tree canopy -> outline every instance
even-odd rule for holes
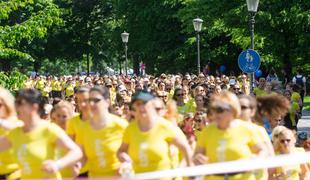
[[[46,71],[57,74],[73,73],[79,71],[86,71],[88,61],[92,71],[104,72],[105,67],[109,66],[117,70],[124,59],[124,49],[120,35],[123,31],[129,32],[128,51],[130,66],[137,70],[140,61],[146,62],[147,73],[178,72],[195,72],[197,55],[195,34],[192,21],[195,17],[199,17],[204,20],[201,35],[201,66],[210,63],[215,70],[221,65],[225,65],[229,71],[238,72],[237,59],[240,52],[250,47],[250,34],[246,1],[212,0],[112,0],[103,1],[93,0],[5,0],[0,2],[0,61],[4,70],[16,67],[23,69],[30,69],[34,66],[35,70]],[[279,70],[284,69],[291,74],[292,67],[303,66],[305,71],[310,71],[310,63],[308,59],[310,54],[310,5],[307,1],[299,0],[274,0],[270,1],[261,0],[255,19],[255,49],[260,53],[262,60],[262,70],[268,71],[269,67],[273,67]]]

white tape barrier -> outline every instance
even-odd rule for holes
[[[271,168],[289,165],[295,165],[302,164],[310,162],[310,152],[306,153],[298,153],[286,155],[280,155],[272,157],[264,158],[257,158],[234,161],[220,163],[216,163],[210,164],[191,167],[181,168],[171,170],[157,171],[145,173],[137,174],[129,179],[136,180],[159,179],[159,178],[184,177],[197,176],[217,174],[238,172],[255,170],[256,169]]]

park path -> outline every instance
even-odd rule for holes
[[[302,114],[302,116],[298,123],[297,128],[298,126],[298,131],[301,132],[306,132],[308,133],[308,137],[310,137],[310,111],[303,111]]]

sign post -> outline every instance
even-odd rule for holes
[[[245,73],[247,73],[251,75],[259,69],[261,63],[259,54],[254,50],[253,49],[249,49],[240,53],[239,57],[238,58],[238,65],[241,70]],[[254,84],[254,78],[250,77],[250,90],[251,94],[253,92]]]

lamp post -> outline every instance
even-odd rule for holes
[[[125,32],[121,33],[122,42],[124,43],[125,51],[125,74],[127,77],[127,70],[128,66],[127,53],[128,48],[127,43],[128,43],[129,33],[128,33],[124,31]]]
[[[249,18],[250,32],[251,42],[250,49],[254,50],[254,32],[255,16],[257,12],[259,1],[260,0],[246,0],[247,4],[247,6],[249,14]],[[250,89],[251,93],[253,92],[254,82],[254,73],[250,74],[249,73],[250,79]]]
[[[196,34],[197,48],[197,70],[199,76],[200,73],[200,34],[199,34],[202,28],[202,26],[203,20],[199,18],[197,18],[193,20],[194,29],[195,29],[197,36]]]

